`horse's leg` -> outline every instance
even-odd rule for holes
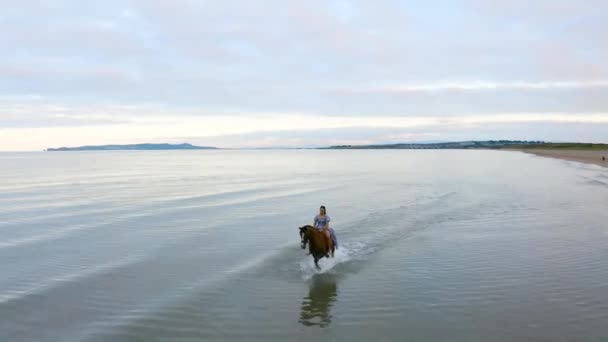
[[[319,260],[316,256],[314,259],[315,266],[317,270],[321,270],[320,266],[318,264],[318,260]]]
[[[335,250],[335,245],[333,244],[332,245],[331,256],[333,259]]]

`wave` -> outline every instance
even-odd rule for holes
[[[132,207],[115,209],[111,212],[115,215],[110,218],[105,217],[97,218],[103,222],[89,222],[93,219],[87,216],[91,213],[79,215],[83,218],[89,218],[88,222],[68,225],[61,228],[48,230],[44,232],[23,237],[8,239],[4,241],[0,242],[0,248],[9,248],[18,247],[23,245],[36,243],[59,239],[70,236],[75,233],[84,232],[96,228],[107,226],[111,226],[139,218],[174,215],[180,212],[210,208],[226,207],[246,204],[259,201],[285,199],[292,197],[318,192],[321,188],[309,188],[304,190],[285,190],[261,193],[257,192],[253,192],[248,196],[239,196],[236,198],[228,198],[221,201],[208,201],[203,203],[197,202],[184,202],[184,199],[179,200],[182,204],[163,202],[163,205],[151,205],[144,207]],[[58,213],[55,218],[70,217],[70,213]],[[23,220],[14,219],[11,224],[23,224]],[[45,227],[52,227],[60,224],[47,223]],[[93,213],[103,213],[108,212],[105,210],[98,210]],[[36,218],[32,218],[29,220],[36,220]]]
[[[42,294],[54,288],[57,288],[67,284],[77,282],[85,278],[95,276],[105,272],[125,267],[132,264],[136,263],[143,258],[140,256],[133,255],[121,260],[97,265],[71,273],[55,276],[46,280],[38,280],[37,285],[23,286],[21,288],[0,292],[0,305],[6,304],[12,301],[22,300],[29,296]]]

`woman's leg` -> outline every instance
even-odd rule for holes
[[[335,249],[338,249],[338,244],[337,237],[333,228],[329,228],[330,234],[330,236],[332,240],[333,246],[334,244]]]

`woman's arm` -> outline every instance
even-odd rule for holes
[[[328,216],[326,216],[326,223],[324,227],[322,228],[325,229],[329,229],[330,217]]]

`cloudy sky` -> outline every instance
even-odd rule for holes
[[[177,0],[88,1],[0,0],[0,150],[38,150],[49,147],[115,143],[181,142],[228,147],[294,146],[483,139],[524,139],[562,141],[608,142],[608,0],[557,0],[357,1],[327,0],[211,1]]]

